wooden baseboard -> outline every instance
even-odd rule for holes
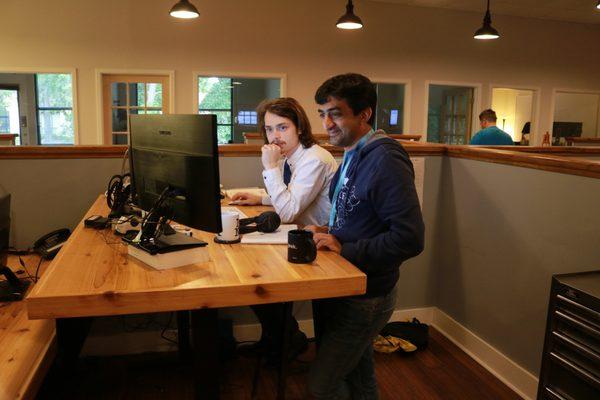
[[[433,319],[431,324],[441,333],[476,361],[519,395],[527,400],[536,398],[538,382],[538,378],[517,364],[502,353],[436,307],[433,307]]]

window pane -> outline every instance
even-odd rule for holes
[[[163,107],[162,88],[162,84],[158,83],[146,83],[147,91],[147,107]]]
[[[129,83],[129,100],[130,106],[138,106],[143,107],[145,104],[145,83]]]
[[[39,110],[38,116],[39,120],[41,144],[73,144],[74,142],[73,115],[71,110]]]
[[[126,83],[111,83],[111,88],[112,106],[127,106],[126,99],[126,87],[127,89]]]
[[[199,77],[199,109],[231,109],[231,78],[207,77]]]
[[[0,133],[7,133],[20,134],[19,114],[18,95],[18,91],[13,89],[0,89]]]
[[[217,131],[218,143],[228,143],[232,138],[232,127],[229,125],[221,125],[217,126]]]
[[[213,114],[217,116],[217,123],[227,125],[231,124],[231,113],[228,111],[210,111],[202,110],[198,112],[200,113],[198,114]]]
[[[140,109],[133,108],[129,109],[129,111],[130,114],[136,114],[134,115],[141,114],[146,114],[147,113],[145,109]]]
[[[404,102],[405,84],[377,83],[376,86],[378,97],[375,126],[376,129],[383,129],[386,133],[395,134],[399,134],[403,133],[403,118]]]
[[[120,135],[116,134],[118,135],[113,135],[113,144],[115,145],[119,145],[128,144],[128,136],[126,135]]]
[[[49,107],[63,107],[72,108],[73,103],[72,98],[72,91],[71,74],[36,74],[36,78],[38,102],[38,106],[42,108]]]
[[[112,132],[128,132],[127,125],[127,109],[112,109]]]

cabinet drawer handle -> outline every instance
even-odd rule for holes
[[[557,295],[557,298],[563,302],[568,304],[593,316],[596,320],[600,321],[600,313],[596,311],[578,303],[568,298],[561,295]]]
[[[593,350],[584,345],[581,344],[575,340],[574,340],[568,336],[556,331],[551,332],[559,342],[562,342],[582,352],[586,356],[592,360],[590,361],[600,364],[600,355]]]
[[[569,400],[558,393],[554,391],[548,387],[545,387],[546,392],[553,398],[551,399],[565,400]]]
[[[574,373],[585,380],[592,383],[596,388],[600,388],[600,380],[590,373],[562,356],[552,351],[549,355],[561,364],[569,369]]]
[[[600,338],[600,332],[595,329],[594,328],[579,321],[579,320],[572,317],[560,311],[555,311],[555,315],[562,319],[566,320],[575,325],[581,329],[589,333],[597,338]]]

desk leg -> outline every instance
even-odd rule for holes
[[[190,360],[192,354],[191,350],[190,335],[190,312],[186,310],[187,311],[177,311],[176,314],[177,318],[178,338],[178,350],[180,361],[183,362]]]
[[[192,340],[194,361],[195,398],[200,399],[219,399],[220,381],[219,382],[220,369],[218,349],[219,344],[218,329],[218,309],[200,309],[191,311]]]
[[[277,396],[277,400],[284,400],[285,398],[286,381],[288,373],[289,360],[288,357],[291,333],[293,302],[285,302],[283,309],[283,319],[282,317],[283,325],[283,332],[280,364],[278,380]]]
[[[56,319],[57,354],[57,362],[59,366],[68,369],[74,369],[76,365],[81,349],[89,332],[93,318],[89,317],[82,317],[80,318],[62,318]]]

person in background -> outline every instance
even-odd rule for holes
[[[414,182],[414,170],[408,154],[399,142],[390,138],[381,130],[373,131],[377,97],[375,86],[367,77],[357,74],[346,74],[332,77],[321,85],[315,95],[323,125],[328,132],[331,144],[344,148],[344,160],[333,179],[329,190],[332,206],[327,226],[310,226],[305,228],[314,232],[314,239],[318,249],[336,252],[360,269],[367,276],[366,295],[313,301],[317,354],[309,372],[308,388],[311,395],[318,399],[350,399],[373,400],[379,398],[375,376],[372,341],[389,320],[396,305],[396,284],[399,278],[399,267],[404,261],[421,253],[424,245],[424,225]]]
[[[337,168],[337,164],[331,153],[317,145],[312,133],[311,126],[304,110],[294,98],[279,98],[261,103],[258,108],[259,131],[263,134],[266,143],[262,148],[263,177],[268,196],[261,197],[248,193],[237,193],[231,199],[240,205],[272,205],[283,223],[295,223],[300,225],[315,224],[321,225],[327,223],[331,207],[328,193],[331,180]],[[256,305],[251,307],[258,318],[262,328],[262,336],[254,349],[265,352],[268,366],[277,366],[281,355],[283,324],[283,303],[276,304]],[[293,359],[307,348],[307,338],[299,329],[297,321],[292,317],[289,359]]]
[[[472,137],[469,144],[472,145],[514,145],[514,143],[511,136],[496,126],[497,118],[495,111],[491,109],[486,109],[480,113],[479,117],[481,130]]]

